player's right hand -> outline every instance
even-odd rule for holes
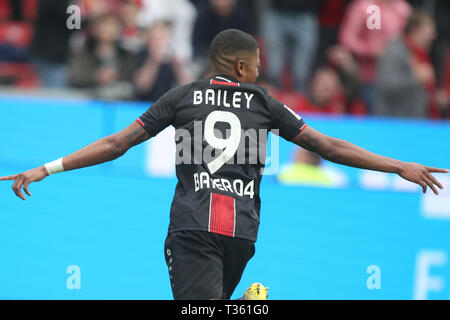
[[[22,199],[25,200],[25,196],[22,192],[22,188],[28,196],[31,196],[28,187],[31,182],[41,181],[43,179],[48,176],[48,173],[44,166],[36,168],[14,175],[0,177],[0,180],[13,180],[15,181],[12,187],[15,194]]]

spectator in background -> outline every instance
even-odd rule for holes
[[[98,18],[101,18],[102,16],[113,15],[117,17],[121,17],[121,4],[122,0],[75,0],[71,2],[75,4],[81,9],[81,23],[82,27],[78,32],[74,32],[70,40],[70,51],[73,52],[79,51],[85,45],[87,41],[93,37],[92,33],[94,28],[92,26]]]
[[[332,181],[331,177],[327,175],[325,171],[320,168],[320,165],[322,161],[321,157],[315,153],[302,148],[298,148],[295,153],[294,159],[294,163],[283,166],[277,177],[277,180],[285,184],[299,184],[314,185],[323,187],[328,186],[332,186]]]
[[[450,119],[450,53],[448,53],[445,62],[445,69],[441,87],[438,91],[436,95],[436,100],[438,108],[439,116],[440,118],[445,119],[447,118]]]
[[[347,5],[351,0],[324,0],[321,5],[318,16],[319,20],[319,39],[320,39],[315,60],[315,67],[320,66],[326,59],[327,51],[329,47],[334,45],[337,43],[338,37],[339,27]]]
[[[327,64],[336,71],[340,79],[345,97],[346,113],[357,114],[366,114],[366,109],[364,104],[360,98],[360,82],[358,66],[355,60],[349,51],[344,47],[340,45],[336,45],[329,47],[326,53],[326,60]]]
[[[126,98],[130,97],[132,93],[131,88],[132,75],[136,64],[136,58],[119,47],[119,43],[121,32],[121,24],[119,18],[113,14],[106,14],[96,17],[91,26],[91,35],[81,50],[73,54],[70,61],[70,82],[72,86],[79,88],[95,88],[95,94],[102,98]]]
[[[437,27],[437,34],[438,36],[435,42],[436,46],[434,52],[436,76],[438,90],[436,96],[437,109],[432,110],[431,115],[434,118],[450,118],[450,18],[450,1],[435,1],[434,15]]]
[[[333,114],[341,114],[345,112],[345,99],[339,78],[335,70],[329,67],[321,67],[313,73],[309,94],[307,95],[298,94],[300,98],[297,102],[295,106],[289,105],[294,111],[303,113],[307,112]],[[316,186],[329,187],[338,187],[343,186],[347,183],[344,175],[338,170],[329,167],[323,166],[323,160],[315,153],[302,148],[297,148],[295,152],[294,162],[284,165],[277,176],[278,181],[287,184]]]
[[[30,52],[31,56],[40,78],[41,85],[45,87],[63,87],[67,86],[67,70],[66,66],[69,50],[69,41],[70,31],[66,26],[67,15],[66,11],[69,4],[69,0],[40,0],[39,3],[37,17],[34,24],[34,34],[30,48]]]
[[[171,50],[170,45],[172,40],[171,27],[169,22],[160,21],[153,24],[147,31],[147,46],[145,50],[141,55],[140,62],[137,70],[134,75],[134,82],[136,90],[136,94],[138,99],[146,101],[155,101],[163,95],[170,89],[177,85],[186,84],[192,81],[185,70],[183,62],[179,61]]]
[[[360,76],[362,83],[362,97],[367,106],[369,114],[373,112],[374,104],[374,96],[375,90],[374,85],[377,60],[384,50],[387,44],[396,37],[402,34],[404,26],[411,11],[410,5],[404,0],[355,0],[348,8],[342,22],[339,38],[342,45],[346,47],[354,55],[359,66]],[[368,21],[373,13],[367,12],[368,7],[372,5],[379,7],[379,13],[378,17],[380,22],[379,28],[368,28]]]
[[[107,14],[113,14],[117,16],[120,14],[122,0],[78,0],[78,4],[82,10],[82,14],[83,18],[87,20],[87,21],[94,20],[98,17],[103,16]]]
[[[309,89],[307,93],[302,93],[294,91],[275,91],[271,88],[270,92],[274,97],[283,102],[296,112],[308,112],[317,113],[340,114],[345,112],[345,97],[343,93],[341,83],[336,71],[329,67],[322,67],[317,69],[313,75]]]
[[[142,0],[124,0],[122,3],[120,13],[123,25],[121,39],[121,46],[127,51],[134,53],[138,53],[142,48],[144,44],[142,40],[140,29],[137,22],[139,13],[142,7]]]
[[[408,117],[418,117],[422,118],[427,116],[433,100],[433,96],[435,88],[435,76],[428,52],[436,34],[434,22],[430,15],[422,11],[416,11],[410,17],[405,29],[405,36],[396,38],[388,47],[385,53],[380,59],[378,67],[377,78],[376,104],[375,114],[383,116]]]
[[[303,103],[299,104],[300,108],[295,111],[302,112],[313,112],[333,114],[345,113],[345,98],[342,90],[342,86],[339,78],[336,72],[332,68],[324,67],[316,70],[312,77],[309,93],[305,98]]]
[[[192,58],[192,37],[193,25],[197,14],[194,5],[188,0],[142,0],[143,5],[138,16],[138,25],[142,28],[146,29],[156,22],[161,21],[170,21],[172,25],[172,37],[173,41],[170,42],[171,49],[177,60],[185,64],[188,64]]]
[[[280,172],[277,176],[277,180],[283,184],[292,185],[317,186],[320,187],[335,187],[333,188],[345,187],[348,183],[348,179],[343,172],[342,172],[337,168],[325,165],[321,157],[315,153],[302,148],[297,148],[293,162],[282,166]]]
[[[281,78],[285,67],[285,62],[288,56],[288,52],[292,52],[290,58],[294,88],[299,91],[305,92],[316,52],[319,38],[319,30],[317,14],[322,0],[311,1],[307,0],[272,0],[270,9],[266,12],[262,19],[262,31],[264,39],[264,53],[267,59],[266,68],[268,79],[278,87],[282,86]]]
[[[70,42],[71,50],[79,50],[92,35],[90,34],[94,28],[89,27],[100,17],[108,15],[113,15],[119,18],[122,24],[119,43],[122,49],[133,54],[138,53],[142,48],[143,44],[141,30],[138,24],[138,19],[139,13],[142,9],[142,0],[79,0],[78,3],[81,9],[82,25],[82,32],[75,32]]]
[[[206,66],[209,47],[212,40],[218,33],[226,29],[233,28],[249,33],[251,33],[250,26],[248,22],[246,8],[239,4],[237,0],[209,0],[209,5],[207,6],[199,13],[194,25],[193,41],[194,55],[195,59],[201,64],[203,68]]]

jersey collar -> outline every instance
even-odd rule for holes
[[[240,83],[241,82],[232,76],[231,75],[219,74],[217,75],[212,76],[212,79],[219,81],[232,82],[236,83]]]

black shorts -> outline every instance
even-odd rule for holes
[[[249,240],[229,237],[218,234],[202,231],[185,231],[170,232],[165,241],[165,255],[166,263],[169,269],[169,275],[174,299],[192,300],[197,299],[203,300],[216,299],[229,299],[240,280],[247,263],[253,256],[255,252],[254,242]]]

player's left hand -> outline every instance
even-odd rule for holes
[[[447,169],[437,168],[425,166],[417,163],[403,163],[398,173],[401,177],[407,180],[420,185],[422,188],[424,194],[427,190],[427,187],[430,187],[437,196],[439,193],[436,187],[443,189],[442,185],[436,178],[431,175],[432,172],[439,173],[447,173],[450,171]]]
[[[13,180],[15,181],[12,188],[15,194],[19,197],[24,200],[26,199],[22,191],[22,186],[25,193],[29,196],[31,196],[28,187],[31,182],[41,181],[43,179],[48,176],[48,173],[44,166],[32,169],[19,174],[7,176],[0,177],[0,180]]]

